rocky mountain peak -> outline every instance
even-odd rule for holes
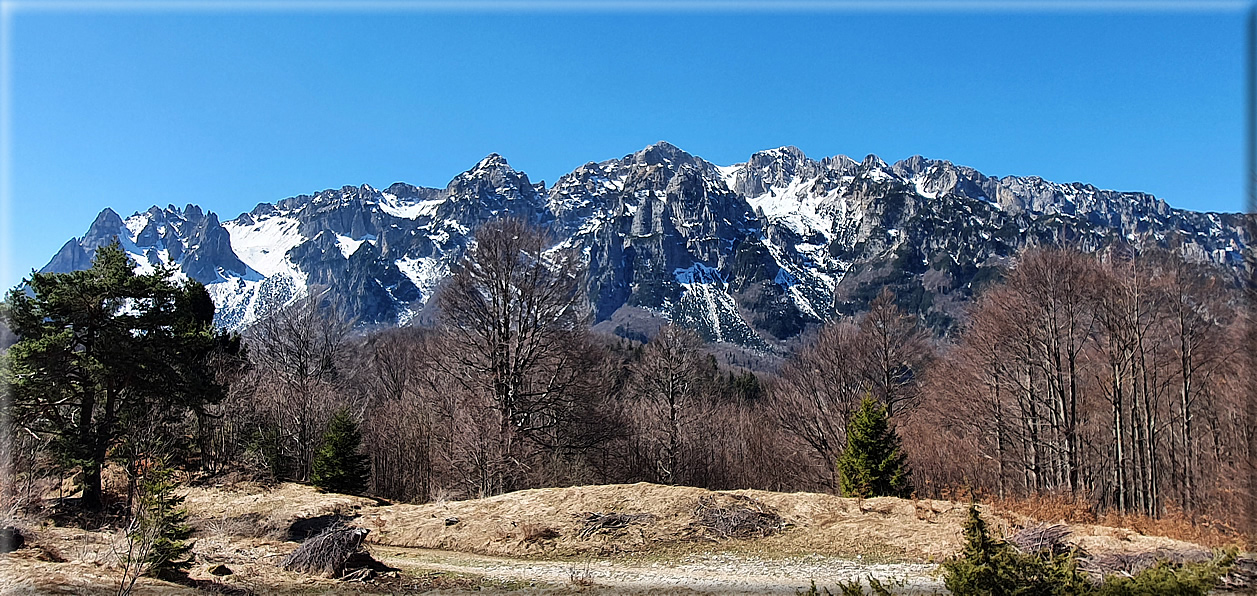
[[[481,170],[489,170],[502,169],[514,171],[505,158],[494,151],[482,159],[468,172],[475,172]]]
[[[783,146],[778,148],[761,151],[754,153],[748,161],[748,165],[755,167],[761,167],[770,163],[775,163],[796,164],[806,161],[810,161],[800,148],[793,146]]]
[[[694,163],[696,158],[690,154],[665,141],[659,141],[631,155],[633,163],[648,165],[666,165],[674,167]]]
[[[878,156],[874,154],[868,154],[860,163],[860,168],[867,171],[870,170],[887,170],[889,167],[887,163]]]
[[[537,223],[547,222],[553,218],[546,207],[546,193],[544,183],[532,183],[526,174],[513,169],[504,158],[494,152],[482,160],[472,168],[456,176],[449,184],[440,197],[444,202],[435,209],[434,218],[457,221],[463,227],[472,228],[489,219],[510,216]]]
[[[898,175],[904,178],[910,178],[923,173],[928,169],[937,165],[951,166],[950,162],[939,162],[920,155],[913,155],[913,156],[895,163],[892,169]]]
[[[838,156],[827,157],[823,158],[820,162],[825,169],[840,175],[849,175],[855,171],[859,164],[849,157],[844,155],[836,155]]]
[[[492,153],[480,161],[470,169],[460,174],[451,181],[447,188],[453,195],[470,187],[483,188],[486,183],[496,188],[514,188],[519,189],[530,188],[534,186],[528,179],[527,175],[512,168],[506,159],[496,153]]]
[[[84,242],[90,245],[92,250],[99,246],[107,243],[115,237],[123,225],[122,218],[111,208],[107,207],[100,212],[91,225],[83,238]]]
[[[755,197],[769,193],[774,189],[784,189],[794,181],[811,180],[821,175],[824,169],[822,164],[809,158],[797,147],[787,146],[753,154],[749,160],[736,169],[734,175],[726,178],[731,188],[741,195],[748,197]]]
[[[397,182],[392,184],[381,193],[390,195],[398,199],[413,201],[436,199],[443,190],[416,186],[402,182]]]

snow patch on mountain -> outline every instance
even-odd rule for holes
[[[292,268],[260,279],[233,278],[206,285],[207,291],[216,305],[215,324],[223,329],[238,330],[265,317],[286,305],[306,295],[308,276]]]
[[[734,343],[763,349],[764,341],[752,327],[743,319],[734,300],[724,288],[723,284],[697,282],[684,285],[685,289],[678,303],[671,310],[670,317],[672,321],[683,326],[695,329],[709,341]]]
[[[677,283],[687,286],[693,284],[724,284],[725,281],[718,268],[708,266],[701,263],[695,263],[687,268],[679,268],[674,270],[673,274]]]
[[[940,194],[934,190],[930,190],[926,188],[926,178],[918,176],[911,180],[916,193],[921,196],[930,199],[936,199]]]
[[[734,188],[737,176],[747,165],[744,163],[725,166],[715,166],[715,168],[727,188],[732,189]]]
[[[234,220],[222,224],[230,235],[232,249],[240,260],[255,271],[267,277],[283,272],[289,272],[295,269],[286,256],[289,251],[307,240],[299,231],[300,223],[295,218],[280,216],[262,217],[247,225]]]
[[[353,255],[365,241],[376,241],[376,236],[368,234],[356,239],[341,234],[337,234],[337,244],[343,256],[347,259]]]
[[[833,226],[832,219],[821,212],[821,207],[831,195],[810,192],[816,183],[816,179],[795,179],[785,186],[772,186],[763,194],[747,198],[748,203],[766,218],[771,223],[783,226],[805,238],[818,232],[826,237]]]
[[[430,300],[439,286],[450,274],[449,264],[445,260],[434,257],[406,257],[395,261],[396,267],[421,291],[425,300]]]
[[[416,201],[408,201],[390,193],[384,192],[378,204],[381,210],[390,215],[403,219],[416,220],[422,217],[432,217],[436,212],[438,207],[445,202],[445,198]]]
[[[146,212],[133,215],[124,220],[124,226],[128,232],[128,237],[134,242],[142,230],[148,225],[151,220],[151,216]]]

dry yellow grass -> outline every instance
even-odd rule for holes
[[[690,530],[695,507],[704,496],[733,502],[732,495],[748,497],[775,509],[788,525],[784,530],[764,538],[722,542],[721,548],[787,556],[808,553],[915,560],[939,559],[958,550],[965,507],[945,501],[917,501],[889,498],[860,500],[813,493],[778,493],[749,490],[714,492],[702,489],[641,483],[630,485],[609,485],[527,490],[485,499],[414,505],[401,505],[366,510],[358,523],[374,531],[368,540],[383,545],[449,550],[508,556],[567,556],[585,554],[634,553],[676,547],[703,541]],[[582,536],[586,516],[591,513],[619,513],[650,514],[654,520],[631,523],[627,528]],[[558,535],[548,539],[529,539],[541,527]],[[446,524],[453,517],[459,522]]]
[[[322,493],[302,484],[189,488],[185,503],[197,532],[193,578],[259,593],[388,593],[401,585],[459,591],[507,588],[478,578],[425,575],[441,567],[407,566],[403,575],[375,586],[343,583],[281,571],[276,564],[297,545],[282,538],[296,522],[336,514],[354,519],[351,523],[373,530],[367,540],[393,560],[404,561],[425,548],[422,560],[455,559],[460,552],[516,559],[584,560],[609,557],[671,567],[697,553],[725,553],[751,561],[798,559],[803,555],[882,561],[937,562],[959,550],[967,504],[946,501],[885,498],[853,499],[813,493],[782,493],[748,490],[720,492],[642,483],[528,490],[485,499],[412,505],[378,505],[373,499]],[[0,594],[111,593],[118,572],[111,546],[118,536],[115,529],[94,532],[28,523],[30,547],[0,558]],[[695,510],[700,502],[722,506],[747,504],[747,498],[781,516],[780,530],[762,538],[714,540],[695,529]],[[1074,523],[1071,541],[1094,554],[1193,548],[1191,543],[1142,534],[1134,529]],[[622,527],[583,533],[590,513],[647,514]],[[997,533],[1036,522],[1036,518],[982,506]],[[136,594],[192,592],[193,588],[143,579]],[[221,579],[210,576],[207,569],[222,562],[235,572]],[[538,589],[563,593],[570,587],[549,585]],[[449,569],[475,568],[471,563]]]
[[[692,548],[696,540],[688,530],[696,504],[705,496],[738,495],[751,498],[776,510],[788,525],[785,530],[765,538],[723,541],[718,548],[774,556],[791,556],[810,553],[826,555],[909,561],[938,561],[960,550],[962,526],[967,515],[967,504],[945,501],[889,498],[858,499],[813,493],[781,493],[751,490],[715,492],[702,489],[641,483],[527,490],[485,499],[364,509],[358,524],[373,530],[369,540],[381,545],[458,551],[503,556],[526,557],[604,555]],[[1140,552],[1198,547],[1190,542],[1094,524],[1073,524],[1071,542],[1094,554]],[[635,523],[623,529],[581,536],[588,513],[649,513],[655,520]],[[982,505],[997,533],[1055,518],[1036,518]],[[553,538],[535,539],[541,528],[557,535]],[[449,518],[458,518],[458,523],[446,525]]]
[[[282,538],[294,521],[332,515],[355,516],[359,510],[376,506],[374,499],[331,493],[322,493],[309,486],[293,483],[286,483],[265,487],[250,483],[243,483],[227,487],[194,487],[187,490],[184,506],[188,509],[190,520],[195,526],[203,528],[219,528],[227,533],[253,537],[266,536]]]
[[[1173,504],[1167,506],[1166,514],[1158,518],[1137,514],[1124,514],[1112,512],[1098,512],[1088,503],[1081,499],[1075,499],[1064,496],[1040,496],[1035,498],[992,500],[991,504],[999,511],[1049,522],[1067,523],[1077,527],[1094,526],[1123,529],[1128,533],[1150,536],[1161,536],[1214,548],[1253,546],[1254,541],[1234,528],[1206,517],[1193,518]]]

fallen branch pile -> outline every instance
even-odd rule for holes
[[[583,527],[578,535],[581,539],[586,539],[597,533],[610,530],[617,530],[625,528],[631,524],[637,522],[649,523],[657,519],[655,515],[647,513],[630,514],[614,513],[599,513],[595,512],[586,514]]]
[[[690,530],[698,537],[713,539],[737,538],[741,539],[766,537],[784,528],[784,521],[772,508],[754,499],[739,495],[723,495],[732,502],[721,506],[713,496],[705,496],[699,499],[693,514],[694,521],[690,525]]]
[[[1008,538],[1007,542],[1016,547],[1022,554],[1039,554],[1062,555],[1072,553],[1077,563],[1077,569],[1098,581],[1102,578],[1114,575],[1132,577],[1145,570],[1162,563],[1178,566],[1196,563],[1206,563],[1215,559],[1215,553],[1199,548],[1163,548],[1141,552],[1123,553],[1091,554],[1066,541],[1072,533],[1065,524],[1040,524],[1021,529]],[[1240,557],[1219,580],[1219,587],[1235,590],[1249,588],[1257,579],[1257,561]]]
[[[1114,553],[1094,556],[1083,553],[1078,559],[1078,569],[1096,578],[1114,575],[1133,576],[1164,561],[1176,566],[1191,563],[1206,563],[1214,558],[1211,552],[1201,549],[1163,549],[1134,553]]]
[[[282,561],[281,566],[284,570],[310,574],[319,574],[329,577],[341,577],[346,569],[346,563],[355,555],[363,552],[362,543],[369,532],[368,529],[348,527],[338,524],[328,528],[318,535],[307,540],[291,554]]]
[[[1245,590],[1257,585],[1257,561],[1249,556],[1240,556],[1235,562],[1227,574],[1222,577],[1220,581],[1220,587],[1229,590]]]
[[[1039,524],[1024,528],[1020,530],[1006,540],[1024,554],[1034,554],[1046,551],[1053,555],[1066,554],[1074,548],[1065,541],[1072,534],[1067,525],[1063,524]]]

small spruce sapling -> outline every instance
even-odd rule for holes
[[[886,408],[869,396],[862,400],[860,408],[847,425],[847,447],[837,462],[841,491],[844,496],[865,498],[884,496],[907,497],[912,494],[913,488],[908,478],[909,470],[896,431],[890,426]]]
[[[139,504],[144,511],[143,515],[154,527],[153,545],[147,559],[149,575],[162,578],[176,577],[192,566],[191,553],[194,545],[187,540],[193,531],[188,522],[188,511],[183,507],[184,497],[176,493],[178,485],[174,480],[172,470],[163,463],[146,473],[141,485]]]
[[[357,424],[347,409],[341,409],[332,418],[323,439],[323,443],[314,460],[311,475],[311,483],[320,489],[326,491],[347,494],[361,494],[365,489],[370,473],[368,457],[359,453],[361,435]]]
[[[144,575],[175,581],[191,567],[193,543],[187,541],[193,531],[187,522],[188,514],[183,505],[184,497],[177,493],[178,485],[173,478],[173,472],[164,459],[156,459],[145,469],[137,484],[136,497],[132,518],[125,532],[125,551],[119,554],[122,571],[117,594],[122,595],[130,594],[138,577]]]
[[[963,532],[965,545],[961,555],[943,563],[944,586],[955,596],[995,596],[1005,594],[1036,596],[1079,596],[1093,593],[1094,587],[1078,572],[1073,554],[1054,555],[1050,553],[1024,554],[1005,541],[993,539],[979,513],[976,504],[971,504]]]
[[[1229,571],[1237,557],[1234,551],[1221,552],[1212,561],[1177,565],[1162,561],[1131,576],[1117,574],[1089,579],[1079,572],[1075,553],[1055,554],[1048,550],[1024,553],[1005,541],[992,538],[975,505],[971,505],[964,531],[965,547],[959,555],[943,563],[944,585],[954,596],[998,596],[1002,595],[1049,596],[1205,596],[1211,592],[1221,576]]]

